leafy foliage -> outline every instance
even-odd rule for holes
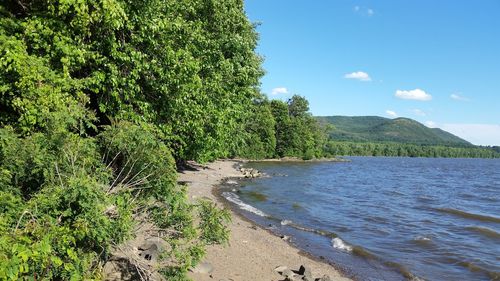
[[[244,134],[243,142],[237,146],[234,153],[239,156],[250,159],[261,159],[274,157],[276,146],[276,135],[275,130],[276,122],[271,111],[270,103],[267,99],[263,98],[255,101],[245,121],[245,126],[241,133]]]
[[[197,208],[187,202],[185,188],[176,184],[175,161],[191,160],[206,161],[229,155],[242,143],[245,137],[237,133],[244,128],[244,121],[254,114],[260,115],[253,101],[261,96],[258,91],[259,79],[262,74],[261,59],[255,52],[257,37],[254,26],[245,16],[242,0],[200,1],[149,0],[145,1],[101,0],[61,1],[7,0],[0,4],[0,163],[0,228],[0,279],[100,279],[100,265],[106,258],[110,245],[125,240],[131,233],[134,213],[145,209],[159,227],[171,229],[176,234],[166,237],[173,250],[165,256],[177,265],[165,270],[183,278],[187,269],[201,259],[206,243],[222,242],[227,235],[226,228],[206,216],[214,215],[217,221],[222,215],[213,207],[203,205],[203,225],[196,225]],[[270,155],[274,149],[272,139],[261,152]],[[261,131],[262,141],[269,135],[270,131]]]
[[[200,200],[198,206],[201,220],[200,227],[201,233],[201,237],[204,242],[208,244],[219,244],[226,243],[229,238],[229,232],[225,225],[232,220],[229,211],[225,209],[218,209],[214,203],[210,201],[204,200]]]
[[[322,156],[324,143],[326,139],[325,131],[312,116],[309,112],[309,105],[307,100],[303,97],[295,95],[286,102],[276,100],[271,102],[272,112],[276,122],[276,137],[277,141],[276,150],[276,155],[280,157],[289,156],[293,156],[300,157],[304,159],[309,159]]]
[[[100,273],[96,260],[104,256],[112,243],[118,243],[126,238],[132,224],[130,204],[125,204],[128,198],[127,193],[109,197],[104,190],[104,182],[111,176],[99,159],[94,139],[82,138],[69,133],[54,137],[38,133],[25,138],[21,138],[8,129],[2,129],[2,139],[0,168],[6,176],[3,181],[7,188],[2,188],[0,199],[2,210],[0,222],[2,236],[0,236],[0,278],[14,280],[30,277],[42,279],[70,279],[77,280],[98,278]],[[105,211],[110,206],[115,206],[117,214],[111,218]]]

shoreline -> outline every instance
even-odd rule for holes
[[[220,160],[206,165],[192,165],[197,169],[191,170],[185,170],[179,173],[179,182],[187,183],[189,200],[194,201],[200,198],[207,198],[212,200],[220,207],[224,207],[230,210],[232,215],[232,221],[228,226],[231,231],[228,245],[215,245],[207,247],[207,253],[202,262],[210,270],[200,270],[196,268],[188,275],[194,280],[206,281],[219,280],[249,281],[256,280],[281,280],[285,278],[274,270],[281,265],[293,270],[298,270],[303,265],[311,269],[314,278],[319,278],[327,274],[331,280],[340,281],[347,281],[352,279],[345,277],[341,270],[321,259],[296,248],[292,244],[276,235],[269,230],[262,228],[231,208],[228,202],[217,193],[221,183],[226,179],[233,178],[244,178],[243,173],[236,167],[248,161],[242,160]]]
[[[274,232],[269,228],[266,228],[259,224],[246,217],[240,212],[237,211],[235,205],[230,203],[222,194],[219,189],[220,187],[224,186],[224,182],[220,184],[215,186],[212,190],[212,194],[223,204],[225,208],[230,210],[233,217],[236,216],[241,220],[245,221],[254,226],[266,232],[270,235],[279,238],[293,248],[296,249],[298,254],[307,258],[311,259],[316,262],[324,264],[332,267],[336,271],[344,278],[346,278],[346,280],[357,281],[357,279],[350,277],[346,277],[349,275],[347,270],[341,268],[337,265],[321,257],[316,256],[299,248],[292,243],[289,239],[284,239],[278,234]],[[240,177],[236,178],[228,178],[231,180],[243,179],[246,180],[252,180],[252,178],[245,178]]]
[[[260,162],[273,162],[294,163],[307,163],[328,162],[350,162],[350,160],[349,159],[345,159],[344,156],[343,157],[318,158],[309,159],[305,160],[300,158],[294,157],[273,158],[267,159],[255,159],[257,160],[249,159],[234,159],[234,161],[237,161],[241,163]]]

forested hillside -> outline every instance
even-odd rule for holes
[[[324,117],[317,117],[320,122],[333,125],[333,129],[329,133],[330,139],[338,141],[356,141],[379,142],[401,142],[414,144],[431,145],[462,146],[472,146],[470,143],[456,136],[438,128],[429,128],[414,120],[406,118],[398,118],[392,119],[375,116],[358,116],[354,117],[346,116],[326,116]]]
[[[325,155],[330,156],[350,155],[355,156],[382,156],[405,157],[445,157],[486,158],[500,158],[498,147],[485,147],[475,146],[464,140],[452,134],[437,128],[429,128],[414,120],[406,118],[399,118],[391,119],[374,116],[361,116],[357,117],[341,116],[328,116],[326,117],[315,117],[327,132],[329,138],[324,149]]]

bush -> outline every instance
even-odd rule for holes
[[[25,137],[21,137],[8,128],[0,129],[0,182],[2,189],[0,196],[0,231],[0,279],[52,279],[75,280],[99,278],[100,270],[99,261],[105,257],[112,243],[119,243],[127,237],[132,225],[131,206],[128,193],[108,195],[106,191],[111,174],[101,161],[95,140],[91,138],[85,138],[69,132],[62,132],[51,134],[35,133]]]
[[[110,192],[121,188],[136,189],[142,188],[144,195],[150,195],[162,201],[168,202],[172,201],[173,191],[176,187],[176,171],[175,162],[168,147],[157,139],[153,134],[137,125],[128,122],[122,121],[106,128],[99,136],[102,154],[104,155],[104,162],[112,168],[115,180],[110,187]]]
[[[201,222],[200,221],[201,238],[205,243],[210,244],[221,244],[226,243],[229,239],[229,230],[225,225],[231,221],[230,212],[226,209],[219,209],[213,202],[205,200],[200,200],[197,205]]]

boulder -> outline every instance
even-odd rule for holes
[[[280,272],[282,273],[280,274],[286,278],[293,278],[295,275],[295,273],[291,270],[287,268],[282,271],[284,272]]]
[[[303,275],[303,276],[308,278],[312,280],[312,270],[311,272],[310,268],[306,267],[303,265],[301,265],[298,271],[298,274]]]

